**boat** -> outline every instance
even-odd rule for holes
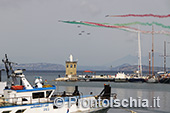
[[[96,82],[114,82],[115,80],[115,79],[113,75],[97,75],[93,76],[93,77],[89,79],[89,81]]]
[[[150,74],[146,79],[146,82],[149,83],[158,83],[159,81],[157,77],[154,76],[156,75],[151,76]]]
[[[162,83],[170,84],[170,72],[169,74],[166,70],[166,56],[167,58],[166,51],[166,41],[164,41],[164,56],[163,54],[164,60],[164,71],[163,72],[159,72],[157,73],[159,76],[159,82]]]
[[[159,78],[158,78],[160,83],[169,84],[170,84],[170,73],[166,73],[162,72],[163,73],[159,72],[158,71]]]
[[[115,82],[128,82],[129,77],[125,74],[121,72],[118,72],[115,76]]]
[[[128,76],[123,73],[119,72],[115,75],[96,75],[95,72],[87,70],[82,72],[87,74],[84,74],[78,76],[79,79],[77,80],[84,81],[91,81],[96,82],[94,81],[99,82],[128,82]],[[91,74],[88,74],[89,73]]]
[[[132,82],[141,82],[142,83],[147,81],[143,78],[137,77],[132,77],[134,78],[129,78],[129,80],[127,81]]]
[[[96,106],[90,107],[90,106],[86,108],[80,107],[77,106],[77,100],[84,99],[95,99],[101,97],[102,100],[106,99],[110,99],[110,97],[114,97],[117,95],[111,93],[111,89],[110,85],[104,85],[104,89],[102,91],[99,95],[94,95],[92,94],[88,95],[84,95],[78,90],[78,86],[75,86],[75,90],[71,93],[66,91],[62,92],[56,92],[55,94],[56,87],[55,85],[45,84],[44,83],[42,77],[36,77],[35,83],[33,87],[26,78],[27,77],[23,74],[23,70],[19,69],[17,70],[13,70],[11,64],[13,63],[8,61],[7,55],[5,55],[5,60],[3,60],[6,70],[8,79],[8,83],[4,90],[3,96],[1,97],[0,98],[0,113],[57,113],[78,113],[76,112],[82,113],[87,112],[92,113],[97,113],[97,112],[101,113],[105,112],[110,108],[108,107],[94,107]],[[63,107],[59,107],[55,105],[56,99],[58,98],[63,98]],[[68,99],[72,97],[76,100],[70,100],[73,101],[73,102],[69,108],[68,106],[69,102]],[[20,83],[17,82],[18,78],[20,81]],[[10,72],[12,73],[10,75],[9,71]],[[99,104],[101,103],[96,103]]]
[[[4,82],[0,81],[0,97],[2,97],[4,91],[3,91],[7,85],[7,82]]]
[[[114,77],[116,76],[110,75],[96,75],[96,72],[94,71],[87,70],[83,71],[82,75],[78,75],[78,80],[81,81],[87,81],[90,82],[88,81],[99,82],[103,82],[114,81]]]
[[[142,83],[147,81],[145,80],[147,80],[145,76],[141,76],[140,73],[140,71],[136,71],[136,72],[133,73],[135,74],[131,74],[129,79],[127,80],[130,82],[139,82]]]
[[[159,83],[170,84],[170,77],[166,78],[167,77],[164,78],[162,78],[158,81],[161,82]]]
[[[129,82],[146,82],[146,76],[145,78],[142,74],[142,64],[141,59],[142,61],[141,56],[141,47],[140,36],[140,32],[138,32],[138,70],[134,72],[135,73],[131,75],[129,79]]]
[[[97,74],[96,73],[95,71],[94,71],[87,70],[83,71],[81,75],[78,75],[78,81],[90,81],[91,78],[95,78],[93,77]]]
[[[158,83],[159,81],[155,78],[149,78],[149,80],[148,78],[146,82],[149,83]]]

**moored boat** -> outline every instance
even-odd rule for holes
[[[104,99],[110,99],[110,97],[115,96],[111,94],[111,89],[110,85],[105,85],[103,91],[98,95],[94,95],[92,94],[88,95],[84,95],[78,90],[78,86],[76,86],[74,92],[56,92],[55,94],[56,86],[47,84],[44,85],[43,81],[41,77],[36,78],[34,86],[31,85],[27,80],[22,70],[15,70],[15,71],[12,69],[11,62],[9,62],[6,54],[6,59],[4,60],[3,61],[5,65],[8,78],[8,86],[6,86],[4,90],[3,97],[0,98],[0,112],[3,113],[57,113],[55,112],[62,113],[73,113],[80,112],[78,113],[91,112],[95,112],[104,113],[102,112],[110,108],[108,107],[97,107],[93,106],[93,107],[90,106],[85,108],[83,107],[78,107],[77,104],[77,100],[84,99],[95,99],[101,97],[102,101]],[[57,98],[63,98],[63,106],[59,107],[55,105],[55,101],[60,103],[62,101],[56,101]],[[70,107],[68,107],[69,101],[68,101],[70,97],[74,98],[76,100],[70,100],[73,101],[73,102]],[[17,79],[19,79],[21,84],[17,84]],[[11,71],[11,74],[8,73]],[[11,82],[10,78],[12,78]],[[101,103],[96,103],[99,104]]]
[[[161,83],[170,84],[170,73],[162,73],[158,72],[159,76],[159,82]]]
[[[134,78],[129,78],[129,82],[142,82],[142,83],[147,81],[143,78],[137,77],[132,77]]]
[[[118,72],[115,76],[115,82],[128,82],[129,77],[125,74],[123,73]]]
[[[159,81],[157,77],[153,76],[148,76],[146,80],[147,83],[158,83]]]
[[[138,75],[140,74],[136,73],[129,76],[131,77],[127,80],[130,82],[143,82],[141,83],[146,82],[146,77],[144,76],[140,76]]]

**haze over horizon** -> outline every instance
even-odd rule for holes
[[[162,18],[164,19],[149,17],[141,18],[137,17],[119,18],[112,18],[110,17],[106,18],[105,15],[120,14],[155,14],[164,15],[169,14],[170,10],[170,0],[156,0],[152,1],[144,0],[141,1],[137,0],[130,0],[126,1],[122,0],[71,0],[29,0],[0,0],[0,16],[1,14],[0,23],[0,59],[4,58],[4,54],[8,54],[9,57],[12,61],[20,63],[36,63],[41,62],[63,64],[63,65],[68,58],[70,54],[73,54],[74,59],[78,59],[80,65],[85,65],[98,66],[107,64],[107,63],[116,61],[121,58],[125,57],[129,55],[133,56],[137,56],[138,52],[137,38],[137,34],[116,29],[99,28],[86,26],[77,27],[77,25],[71,25],[58,22],[58,20],[66,20],[89,21],[94,22],[115,24],[118,23],[125,23],[137,21],[144,22],[153,22],[153,21],[165,24],[170,26],[170,18]],[[151,51],[151,34],[141,34],[142,57],[147,57],[149,51]],[[155,52],[163,55],[163,47],[164,41],[170,42],[170,36],[164,35],[158,35],[154,34],[155,42]],[[136,26],[132,26],[144,30],[151,30],[152,28],[148,26],[147,27],[134,25]],[[155,30],[164,30],[169,31],[169,29],[162,28],[157,26],[153,26]],[[170,49],[169,51],[170,44],[167,42],[167,54],[170,54]],[[170,59],[167,57],[167,66],[170,66]],[[78,34],[82,31],[85,31],[85,33],[81,35]],[[90,33],[90,35],[86,35],[86,33]]]

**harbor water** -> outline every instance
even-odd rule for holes
[[[160,107],[158,108],[113,108],[109,109],[108,113],[130,113],[130,109],[131,110],[138,113],[170,113],[170,84],[166,84],[154,83],[156,84],[150,83],[124,83],[104,82],[57,82],[57,83],[52,80],[56,79],[59,76],[64,76],[65,72],[66,71],[25,71],[24,74],[25,74],[27,79],[29,80],[31,84],[34,84],[34,80],[36,76],[41,76],[43,79],[44,80],[46,79],[48,83],[53,84],[55,84],[57,87],[56,92],[62,92],[64,91],[73,92],[74,88],[75,85],[79,86],[79,91],[83,93],[84,95],[93,92],[93,94],[99,94],[103,88],[104,84],[110,84],[112,88],[112,93],[117,93],[117,98],[121,100],[122,99],[128,99],[131,97],[134,99],[140,97],[143,99],[148,99],[149,101],[149,105],[152,105],[153,103],[152,99],[155,97],[159,97],[160,99]],[[116,74],[116,72],[110,71],[97,71],[96,74],[108,75],[112,75]],[[2,81],[6,81],[6,77],[7,79],[5,72],[2,72]],[[81,70],[80,72],[79,70],[78,74],[82,74]]]

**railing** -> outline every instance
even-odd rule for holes
[[[55,93],[52,97],[54,98],[55,97],[60,97],[58,96],[63,97],[68,97],[79,96],[79,98],[83,97],[83,93],[81,92],[80,91],[78,95],[73,95],[73,92],[67,92],[63,91],[65,92],[59,92]]]
[[[46,103],[53,102],[48,98],[44,98],[46,97],[42,98],[38,98],[34,99],[33,98],[29,96],[30,97],[26,96],[25,97],[21,97],[7,98],[0,98],[0,107],[8,106],[23,105],[31,104],[36,103]]]
[[[69,97],[78,96],[76,97],[81,98],[83,97],[83,93],[81,92],[76,92],[75,94],[72,92],[58,92],[54,94],[53,94],[51,98],[47,98],[45,97],[41,98],[37,97],[38,98],[34,98],[31,96],[27,96],[19,97],[7,98],[1,97],[0,100],[0,107],[7,106],[22,105],[37,103],[46,103],[53,102],[53,100],[57,97]]]
[[[60,97],[58,96],[63,97],[72,97],[77,96],[79,99],[83,97],[83,93],[81,92],[80,91],[79,95],[73,95],[73,93],[71,92],[58,92],[50,98],[45,98],[47,97],[41,98],[34,98],[34,99],[30,96],[17,97],[11,98],[5,98],[1,97],[0,100],[0,107],[9,106],[24,105],[38,103],[49,103],[54,101],[52,100],[56,98],[54,97]],[[105,95],[109,95],[107,96],[106,97],[104,96],[102,97],[103,99],[108,97],[110,95],[110,97],[113,97],[113,99],[116,99],[117,94],[115,93],[110,94],[110,93],[107,94],[106,92]],[[101,96],[102,95],[98,95],[96,98]],[[62,94],[65,93],[65,95]]]
[[[102,78],[107,79],[111,79],[115,78],[115,75],[107,75],[103,74],[105,75],[80,75],[77,77],[84,79],[88,79],[88,78],[90,79],[93,78],[91,79],[96,78],[100,78],[98,79]]]

